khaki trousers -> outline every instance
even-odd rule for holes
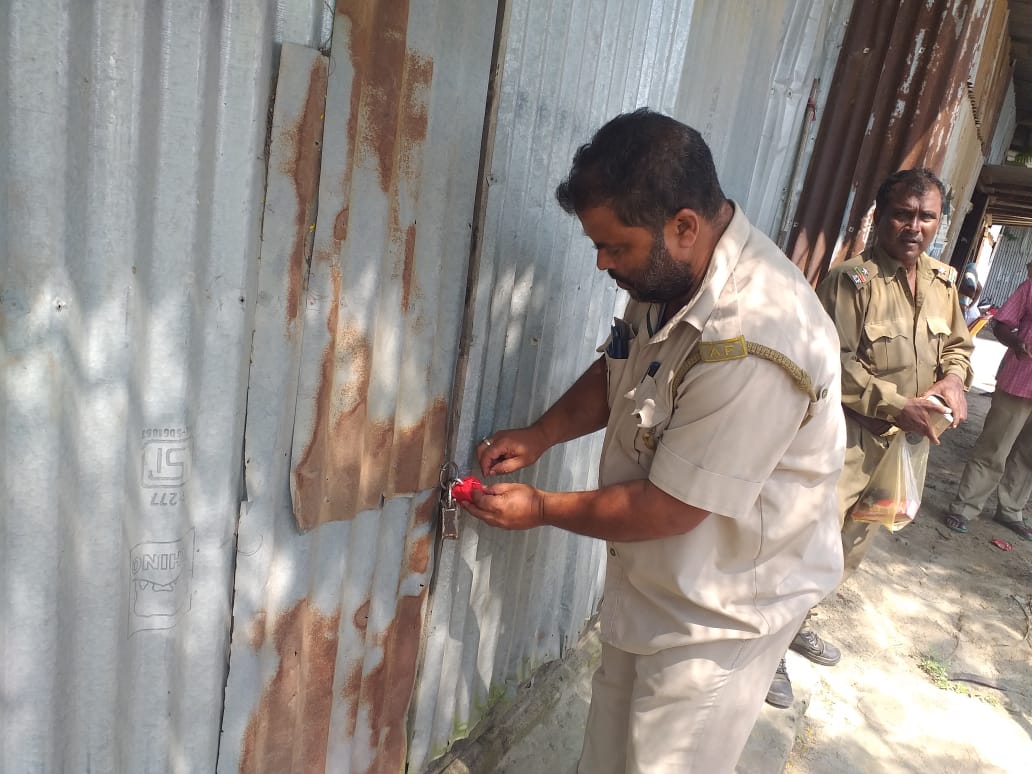
[[[802,621],[802,617],[775,634],[747,640],[725,640],[662,650],[652,655],[634,655],[603,643],[600,665],[593,678],[591,700],[582,754],[577,770],[578,774],[716,774],[733,772],[764,701],[771,676]]]
[[[977,518],[994,489],[998,489],[998,507],[995,517],[1003,521],[1022,521],[1024,509],[1032,490],[1032,399],[1022,398],[997,390],[994,395],[981,432],[963,472],[956,500],[948,507],[951,514],[967,519]]]

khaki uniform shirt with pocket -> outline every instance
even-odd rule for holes
[[[818,288],[818,295],[836,325],[841,344],[842,404],[860,414],[893,422],[909,398],[917,397],[946,375],[955,374],[969,387],[972,379],[970,357],[973,347],[959,304],[955,269],[922,253],[917,261],[916,296],[910,293],[904,268],[877,246],[833,268]]]
[[[680,536],[636,542],[610,542],[601,617],[602,639],[623,650],[641,654],[700,642],[758,637],[784,629],[824,597],[839,581],[843,566],[834,486],[842,465],[844,438],[837,339],[833,326],[800,270],[737,209],[719,243],[698,294],[658,331],[659,306],[631,301],[619,325],[631,341],[627,358],[612,357],[606,341],[610,414],[600,465],[601,485],[643,478],[679,500],[711,513],[696,528]],[[742,356],[741,339],[771,347],[811,376],[817,400],[812,403],[782,367],[758,356]],[[705,358],[674,385],[674,375],[689,353],[698,347]]]

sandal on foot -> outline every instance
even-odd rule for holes
[[[994,520],[999,524],[1008,528],[1015,532],[1025,540],[1032,541],[1032,529],[1023,522],[1025,521],[1009,521],[998,518]]]
[[[963,517],[952,514],[946,514],[943,518],[944,524],[951,530],[958,533],[968,533],[968,521]]]

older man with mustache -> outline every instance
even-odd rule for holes
[[[971,382],[970,356],[973,347],[958,299],[957,270],[925,253],[938,231],[946,192],[943,183],[930,170],[918,168],[899,171],[885,179],[876,194],[873,244],[860,255],[833,267],[816,292],[835,323],[841,343],[842,397],[847,433],[845,464],[838,488],[846,578],[856,570],[869,548],[878,525],[854,520],[850,514],[887,449],[891,432],[902,431],[922,436],[938,444],[935,415],[952,412],[952,428],[967,418],[966,391]],[[789,646],[815,663],[832,666],[839,661],[840,651],[804,625]],[[792,703],[791,685],[782,660],[766,698],[773,706],[786,707]],[[946,405],[930,399],[939,395]]]

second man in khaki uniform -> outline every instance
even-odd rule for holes
[[[843,580],[855,572],[870,545],[878,525],[853,520],[850,514],[888,447],[888,435],[897,428],[939,442],[930,422],[932,412],[952,411],[954,427],[967,418],[966,390],[971,382],[970,356],[973,348],[959,303],[956,270],[925,253],[939,228],[945,191],[942,182],[926,168],[899,171],[884,180],[876,196],[873,245],[861,254],[834,267],[816,291],[836,326],[841,343],[842,401],[846,417],[847,443],[844,468],[838,486],[845,570]],[[839,660],[839,650],[823,640],[805,624],[790,647],[816,663],[833,666]],[[767,702],[785,708],[792,703],[792,689],[782,661],[771,687]],[[932,395],[942,396],[949,409],[927,399]]]

